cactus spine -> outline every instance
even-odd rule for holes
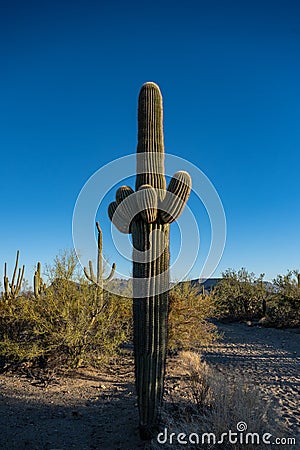
[[[19,258],[19,251],[18,249],[16,256],[16,260],[11,283],[10,281],[9,283],[9,279],[7,275],[7,264],[5,261],[4,268],[4,291],[2,294],[2,296],[4,300],[15,299],[18,295],[20,291],[21,288],[24,275],[25,268],[24,264],[21,269],[20,267],[18,270]]]
[[[140,432],[142,437],[147,439],[151,437],[157,428],[160,408],[162,402],[167,344],[168,299],[169,281],[169,226],[180,214],[189,196],[191,188],[191,179],[188,173],[181,171],[176,173],[171,180],[167,190],[164,172],[164,153],[162,97],[159,88],[156,84],[150,82],[143,85],[139,94],[138,109],[138,130],[136,192],[124,185],[116,191],[116,201],[110,204],[108,210],[109,217],[121,233],[132,233],[133,253],[133,292],[134,344],[136,386],[140,419]]]
[[[39,299],[42,293],[44,293],[46,289],[46,285],[43,281],[42,277],[41,276],[41,264],[39,261],[37,264],[37,269],[34,274],[34,295],[36,299]]]
[[[98,291],[97,295],[100,300],[103,300],[103,285],[104,281],[108,281],[113,278],[116,266],[114,262],[109,275],[106,279],[103,279],[103,273],[102,246],[103,248],[102,231],[99,222],[96,222],[96,226],[98,234],[97,243],[98,250],[97,255],[97,275],[94,273],[92,261],[89,261],[89,270],[84,266],[84,273],[87,279],[92,282],[96,286]]]

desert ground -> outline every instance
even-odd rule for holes
[[[25,370],[23,374],[11,372],[0,374],[0,450],[90,450],[94,449],[113,450],[129,450],[151,448],[151,445],[141,442],[137,429],[138,417],[134,387],[134,370],[132,352],[129,347],[122,358],[103,371],[84,368],[63,377],[54,371],[40,377]],[[289,330],[279,330],[235,323],[237,324],[218,324],[219,331],[224,334],[222,341],[210,345],[202,349],[203,359],[229,376],[236,372],[246,376],[250,382],[259,386],[265,397],[272,400],[272,405],[279,421],[286,426],[292,436],[297,437],[299,446],[300,400],[300,338],[299,329]],[[180,365],[177,357],[172,357],[168,362],[165,399],[166,406],[172,401],[172,392],[180,390]]]

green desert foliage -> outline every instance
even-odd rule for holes
[[[94,366],[101,364],[117,354],[121,343],[126,342],[129,338],[131,330],[131,303],[128,299],[110,295],[106,293],[103,297],[99,295],[99,290],[83,279],[76,279],[77,259],[73,253],[66,253],[56,258],[53,265],[47,267],[51,282],[38,299],[33,296],[21,295],[14,299],[9,299],[0,303],[0,354],[8,360],[17,362],[26,361],[46,365],[56,365],[68,367],[77,367],[88,364]]]
[[[56,257],[52,265],[46,265],[42,275],[40,264],[37,270],[43,287],[38,294],[23,289],[17,296],[2,296],[0,303],[0,353],[2,361],[19,363],[25,361],[42,367],[78,367],[84,365],[99,366],[118,355],[123,343],[132,342],[133,328],[131,289],[131,281],[114,279],[109,282],[116,288],[118,284],[124,296],[120,296],[102,290],[94,283],[90,283],[84,276],[78,264],[78,259],[74,251],[65,251]],[[232,320],[248,320],[265,318],[262,323],[270,326],[281,327],[295,327],[300,325],[300,299],[299,276],[298,271],[290,271],[285,275],[279,275],[273,281],[272,288],[263,282],[263,275],[257,277],[243,269],[236,271],[228,269],[210,295],[201,294],[190,282],[179,283],[169,292],[168,351],[190,350],[213,341],[218,337],[216,326],[208,319],[213,318]]]
[[[248,320],[261,317],[263,316],[264,303],[267,293],[263,280],[264,275],[262,274],[257,278],[254,273],[250,273],[244,268],[237,271],[232,269],[227,270],[222,274],[222,278],[213,290],[212,297],[212,301],[214,308],[214,314],[218,319],[239,320]]]
[[[231,320],[229,321],[243,320],[262,319],[260,324],[276,327],[296,327],[300,325],[300,291],[299,274],[297,270],[289,271],[284,275],[278,275],[271,284],[263,281],[263,273],[258,277],[243,268],[237,271],[229,269],[223,273],[223,277],[218,283],[212,292],[211,299],[214,311],[213,316],[221,320]]]
[[[42,275],[40,263],[34,277],[39,276],[43,289],[37,294],[27,290],[15,298],[2,299],[0,303],[0,353],[7,363],[13,362],[17,364],[25,361],[41,367],[78,367],[84,365],[98,366],[119,354],[121,344],[131,342],[133,333],[132,300],[129,296],[120,296],[104,291],[102,296],[98,286],[88,281],[83,275],[78,264],[78,259],[74,251],[65,251],[55,257],[52,264],[47,264]],[[217,337],[215,326],[207,320],[213,314],[209,296],[201,295],[187,282],[176,286],[170,291],[169,314],[169,351],[187,350],[212,341]],[[124,286],[124,294],[130,293],[130,280]],[[121,280],[110,280],[115,285]]]
[[[294,270],[295,271],[289,271],[284,275],[278,275],[273,281],[275,292],[269,296],[266,314],[268,322],[272,325],[279,327],[300,327],[300,279],[298,271]]]
[[[169,297],[169,327],[168,346],[171,351],[178,350],[187,350],[195,348],[202,344],[206,344],[216,339],[217,335],[216,326],[207,320],[212,316],[213,311],[210,296],[199,294],[197,288],[192,286],[190,282],[177,284],[170,292]]]

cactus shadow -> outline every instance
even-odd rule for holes
[[[31,385],[27,380],[17,377],[0,376],[1,395],[0,400],[0,448],[12,450],[47,450],[54,449],[69,450],[73,449],[80,450],[102,449],[113,450],[120,449],[129,450],[143,448],[145,444],[140,440],[138,426],[138,414],[133,381],[109,381],[105,376],[93,374],[86,374],[84,378],[81,373],[80,378],[80,390],[72,391],[72,386],[76,386],[76,380],[65,384],[61,387],[56,385],[43,388]],[[3,386],[9,384],[9,388]]]

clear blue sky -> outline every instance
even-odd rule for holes
[[[218,191],[223,203],[227,220],[227,242],[223,257],[215,273],[217,277],[228,267],[239,268],[243,266],[256,273],[265,272],[268,280],[290,268],[300,268],[299,148],[300,141],[300,6],[298,1],[150,1],[31,1],[0,2],[0,35],[1,57],[0,84],[1,211],[0,232],[0,275],[4,261],[8,261],[11,271],[16,250],[21,249],[21,262],[26,263],[26,277],[31,281],[33,267],[37,260],[50,263],[59,250],[72,247],[72,216],[76,199],[83,185],[97,169],[115,159],[135,151],[137,130],[136,113],[138,91],[145,81],[154,81],[159,84],[164,97],[165,137],[166,150],[195,164],[208,176]],[[104,250],[111,260],[118,260],[109,240],[110,222],[104,213],[100,218],[104,234]],[[201,236],[204,249],[210,239],[208,226],[204,224]],[[197,277],[201,268],[196,264],[189,276]]]

